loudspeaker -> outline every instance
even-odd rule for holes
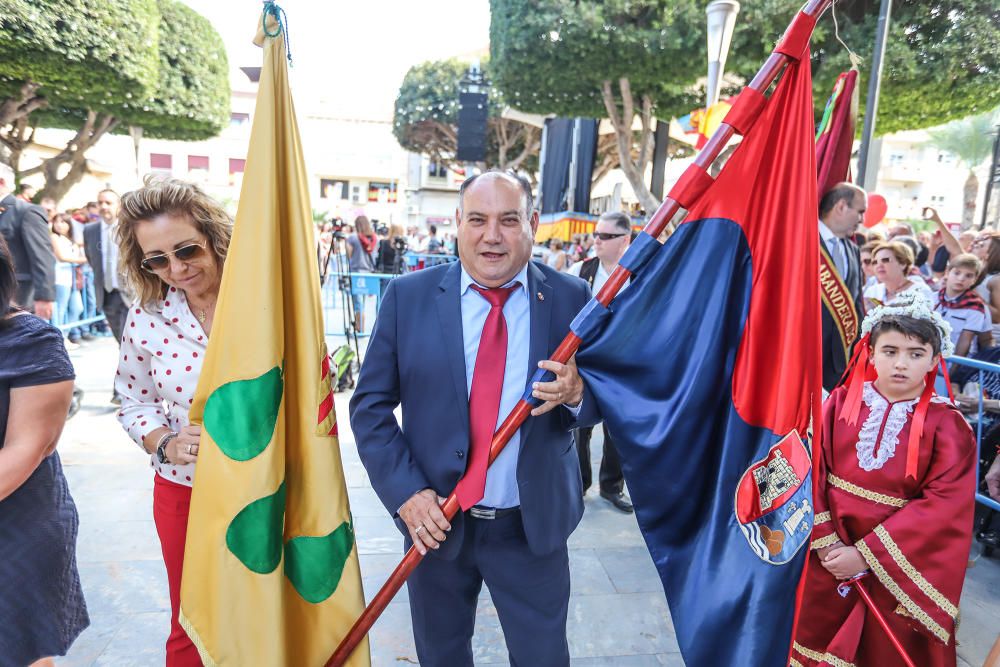
[[[485,161],[488,108],[487,93],[460,93],[460,105],[458,123],[457,160],[464,162],[476,162]]]

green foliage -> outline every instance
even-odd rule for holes
[[[930,127],[995,107],[1000,101],[1000,4],[995,0],[894,0],[883,73],[876,130],[878,134]],[[742,3],[727,69],[748,77],[754,74],[801,4],[798,0],[757,0]],[[840,37],[864,59],[859,80],[862,116],[864,108],[879,7],[879,0],[840,0],[837,4]],[[812,56],[816,110],[821,110],[837,75],[850,67],[848,53],[836,40],[831,16],[829,11],[820,21],[813,39]]]
[[[952,122],[944,126],[930,131],[931,138],[929,143],[940,150],[953,154],[969,169],[973,169],[988,159],[992,153],[995,126],[1000,117],[997,109],[987,113]]]
[[[39,93],[47,98],[53,107],[68,106],[106,111],[117,108],[127,95],[140,95],[155,85],[158,67],[156,56],[159,14],[154,0],[0,0],[0,98],[6,98],[28,80],[41,84]]]
[[[468,64],[455,59],[439,61],[432,61],[413,66],[405,75],[395,102],[393,125],[393,132],[402,147],[408,151],[422,152],[422,142],[417,142],[415,131],[422,122],[435,121],[450,125],[457,123],[458,109],[459,83],[468,70]]]
[[[209,21],[177,0],[158,0],[160,19],[159,77],[155,91],[144,100],[133,97],[126,99],[120,114],[124,127],[129,124],[142,126],[145,137],[196,141],[216,136],[228,123],[230,108],[230,88],[227,56],[222,40]]]
[[[42,127],[81,128],[88,109],[121,119],[114,131],[126,133],[129,125],[142,126],[146,137],[197,141],[217,135],[227,124],[229,109],[228,64],[222,39],[206,19],[176,0],[114,0],[98,2],[0,0],[0,98],[11,96],[24,80],[43,84],[39,91],[49,103],[30,118]]]
[[[636,100],[649,93],[660,117],[685,114],[698,102],[690,87],[704,71],[705,27],[704,3],[696,0],[491,0],[490,42],[495,82],[514,107],[527,112],[600,118],[607,115],[600,94],[602,82],[610,79],[618,96],[617,80],[627,76]]]
[[[426,155],[449,164],[454,158],[458,119],[460,83],[467,75],[470,63],[454,59],[427,62],[411,67],[404,78],[394,105],[393,133],[404,149]],[[500,166],[500,124],[504,122],[510,144],[505,147],[507,160],[512,159],[525,148],[525,129],[518,122],[501,120],[501,114],[507,104],[501,91],[496,86],[490,85],[488,101],[488,124],[486,162],[492,166]],[[531,155],[519,165],[528,170],[537,169],[537,155]],[[488,83],[491,72],[489,60],[485,58],[479,65]]]
[[[598,91],[602,80],[628,76],[636,98],[651,90],[659,118],[686,113],[704,100],[693,88],[694,82],[705,75],[705,3],[688,0],[491,0],[491,46],[495,81],[516,107],[525,111],[601,117],[605,115]],[[879,134],[934,126],[995,107],[1000,101],[1000,4],[995,0],[894,0],[876,128]],[[726,70],[749,80],[758,70],[802,4],[801,0],[756,0],[742,3]],[[859,90],[863,109],[880,0],[837,0],[840,37],[865,60]],[[850,67],[848,54],[835,37],[830,10],[819,21],[811,47],[817,112],[821,111],[837,75]]]

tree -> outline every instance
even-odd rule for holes
[[[979,182],[974,169],[979,166],[991,156],[994,125],[1000,116],[995,110],[992,112],[952,122],[942,127],[929,131],[931,138],[929,143],[937,149],[954,155],[969,171],[963,190],[963,213],[961,226],[963,230],[970,229],[973,225],[979,186]]]
[[[931,127],[993,108],[1000,102],[1000,4],[994,0],[894,0],[892,10],[876,125],[877,134]],[[748,78],[755,73],[801,3],[796,0],[758,0],[742,3],[727,69]],[[835,6],[841,39],[865,60],[859,87],[862,116],[867,92],[867,64],[871,63],[880,0],[839,0]],[[830,10],[817,25],[812,44],[814,95],[818,112],[822,110],[837,75],[850,67],[848,53],[836,39]]]
[[[456,161],[459,100],[459,84],[467,74],[469,65],[456,59],[421,63],[411,68],[405,76],[396,99],[394,110],[393,132],[402,147],[407,150],[427,155],[440,164],[455,167],[462,166]],[[506,105],[500,92],[491,87],[489,98],[489,106],[486,162],[491,167],[535,170],[541,135],[540,130],[528,124],[500,117]],[[489,77],[489,62],[483,62],[483,74]]]
[[[0,143],[5,149],[0,159],[12,167],[18,179],[41,172],[46,182],[39,195],[59,199],[86,174],[86,152],[109,132],[127,132],[129,125],[142,127],[146,136],[186,140],[203,139],[217,134],[226,124],[229,105],[228,65],[220,37],[205,19],[175,0],[111,0],[96,4],[79,1],[41,0],[29,3],[21,0],[0,0],[0,84]],[[76,129],[75,135],[58,154],[22,171],[20,155],[32,143],[37,126]]]
[[[652,143],[650,120],[681,115],[704,103],[703,88],[695,84],[704,74],[704,3],[688,0],[491,0],[491,53],[495,81],[514,107],[532,112],[609,117],[615,125],[622,157],[630,147],[632,155],[621,165],[647,212],[657,204],[642,181]],[[1000,5],[994,0],[895,0],[876,127],[878,134],[935,126],[1000,104]],[[748,80],[755,74],[799,8],[802,0],[757,0],[741,3],[726,73],[737,80]],[[850,67],[848,56],[835,35],[829,10],[818,24],[811,44],[817,112],[821,111],[837,75]],[[836,9],[841,38],[870,63],[880,0],[837,0]],[[629,133],[634,114],[640,116],[641,131]],[[860,87],[862,102],[867,90],[863,81]]]
[[[491,61],[495,83],[515,108],[528,112],[566,116],[607,117],[613,125],[619,164],[646,212],[652,212],[659,204],[645,183],[645,172],[652,158],[655,117],[667,119],[685,113],[698,104],[699,94],[693,83],[704,68],[703,59],[705,32],[704,3],[690,0],[491,0]],[[642,129],[632,130],[637,115]]]

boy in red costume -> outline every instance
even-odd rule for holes
[[[852,585],[865,587],[901,645],[918,666],[951,667],[956,664],[955,632],[959,602],[970,547],[975,485],[975,443],[973,433],[959,411],[947,400],[932,393],[939,361],[953,351],[949,325],[921,298],[874,309],[864,320],[850,379],[832,392],[825,404],[812,548],[790,664],[884,667],[905,664],[884,630],[855,591],[838,595],[838,583],[870,570],[870,575]]]

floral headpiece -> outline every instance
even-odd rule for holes
[[[916,319],[930,320],[938,330],[941,340],[941,357],[950,357],[954,352],[954,345],[951,338],[952,332],[952,327],[940,314],[933,309],[933,305],[924,297],[918,294],[900,296],[893,304],[878,306],[868,313],[862,322],[861,331],[861,337],[866,337],[883,318],[890,316],[906,316]]]
[[[872,331],[879,322],[889,316],[905,316],[929,321],[935,325],[941,338],[941,354],[940,367],[946,385],[950,385],[944,358],[952,355],[955,349],[951,339],[952,326],[933,310],[933,306],[925,297],[918,295],[905,295],[890,305],[880,305],[867,314],[862,323],[860,340],[856,342],[855,349],[844,378],[847,392],[838,417],[854,426],[858,421],[864,383],[876,379],[875,369],[868,358]],[[920,440],[930,401],[933,394],[938,371],[936,367],[930,370],[924,380],[924,389],[916,406],[906,452],[906,476],[916,479],[919,457]]]

